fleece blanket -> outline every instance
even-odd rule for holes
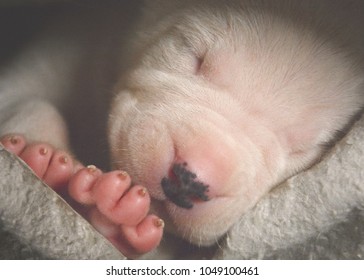
[[[364,118],[361,118],[354,126],[347,136],[341,140],[321,162],[310,169],[291,178],[286,182],[272,191],[236,224],[214,252],[208,254],[209,258],[226,259],[364,259],[364,141]],[[124,259],[122,255],[114,249],[112,245],[94,230],[81,216],[76,213],[55,193],[40,181],[23,162],[0,147],[0,259]],[[158,251],[153,253],[150,257],[194,258],[207,257],[200,252],[194,256],[193,251],[180,256],[178,250],[169,255],[164,253],[158,257]]]
[[[364,259],[364,139],[364,118],[360,118],[355,124],[348,134],[317,164],[308,170],[293,177],[273,190],[236,224],[216,247],[205,250],[193,249],[181,253],[177,246],[175,250],[165,250],[163,247],[145,257],[150,258],[192,258],[225,259]],[[112,245],[92,228],[81,216],[76,213],[55,193],[38,179],[24,163],[0,147],[0,259],[126,259]],[[14,1],[0,0],[0,10],[10,3],[20,5],[24,3],[29,4],[47,2],[47,0],[20,0]],[[162,245],[169,247],[167,238]],[[6,51],[6,55],[13,53],[12,49]],[[0,54],[0,58],[5,62],[4,54]],[[172,244],[180,244],[172,238]],[[17,32],[23,27],[17,25]],[[180,247],[186,247],[183,242]]]

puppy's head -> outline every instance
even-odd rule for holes
[[[260,188],[259,180],[264,181],[264,174],[259,174],[265,158],[254,139],[249,136],[249,131],[255,131],[255,122],[243,114],[240,107],[231,95],[223,90],[211,85],[202,78],[191,75],[182,76],[153,69],[142,69],[134,72],[130,78],[129,85],[120,91],[114,101],[110,119],[110,139],[112,158],[115,167],[128,171],[136,184],[142,184],[147,187],[153,199],[152,210],[166,221],[167,229],[194,243],[201,245],[208,245],[217,241],[238,219],[243,213],[253,205],[265,190]],[[268,141],[270,136],[261,131],[259,137]]]
[[[242,105],[240,98],[242,92],[252,90],[241,85],[250,85],[243,80],[248,78],[241,62],[254,60],[254,52],[240,52],[241,43],[234,41],[241,36],[236,34],[237,30],[228,25],[224,16],[216,17],[205,10],[200,14],[181,13],[156,26],[157,31],[151,32],[149,38],[141,37],[131,69],[117,88],[117,95],[114,100],[110,116],[109,132],[112,160],[115,167],[128,171],[136,184],[142,184],[148,188],[152,198],[152,211],[165,220],[167,229],[192,242],[201,245],[208,245],[217,241],[238,219],[245,211],[253,206],[266,190],[263,186],[268,173],[261,172],[263,165],[269,169],[266,159],[276,156],[267,151],[261,151],[261,141],[276,142],[263,126],[260,130],[258,121],[245,113],[244,106],[252,106],[253,104]]]

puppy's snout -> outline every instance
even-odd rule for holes
[[[208,201],[209,199],[208,194],[209,186],[198,180],[196,174],[188,170],[188,165],[185,161],[184,163],[177,163],[173,165],[169,173],[168,177],[164,177],[161,182],[161,185],[164,193],[169,200],[178,206],[184,208],[191,209],[196,201]]]
[[[175,149],[174,158],[165,172],[163,177],[161,177],[160,186],[167,201],[183,209],[191,209],[197,207],[207,206],[218,197],[225,196],[228,191],[231,176],[233,175],[235,158],[231,148],[223,144],[221,139],[207,134],[202,138],[194,138],[194,142],[185,143],[182,145],[174,145]]]

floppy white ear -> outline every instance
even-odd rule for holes
[[[296,116],[292,116],[293,119],[287,120],[287,125],[282,127],[278,133],[278,137],[282,142],[288,153],[290,165],[294,165],[294,169],[300,168],[305,165],[312,163],[322,151],[323,145],[332,140],[333,131],[328,131],[329,127],[326,122],[328,118],[322,118],[319,113],[315,113],[314,111],[319,111],[320,108],[315,109],[305,112]]]
[[[349,215],[354,208],[363,209],[364,205],[364,148],[364,116],[354,126],[347,136],[340,141],[329,155],[320,163],[308,171],[301,173],[290,179],[281,187],[276,188],[258,203],[256,207],[242,217],[239,223],[234,226],[227,238],[227,246],[222,248],[218,254],[218,258],[231,259],[241,259],[268,258],[274,254],[280,258],[320,258],[320,254],[325,253],[325,259],[330,253],[338,258],[345,258],[345,255],[336,255],[347,253],[346,258],[356,258],[359,253],[364,254],[364,247],[359,248],[357,244],[364,244],[364,228],[360,225],[355,226],[361,234],[354,234],[349,236],[344,232],[341,237],[337,231],[329,230],[335,225],[347,220]],[[344,247],[354,242],[356,250],[355,256],[349,254],[349,248]],[[317,237],[325,235],[323,244]],[[315,244],[308,244],[310,238],[314,238]],[[332,245],[328,240],[336,243],[336,252]],[[304,252],[294,248],[309,248]],[[294,256],[292,251],[299,255]],[[282,251],[287,248],[291,250]]]

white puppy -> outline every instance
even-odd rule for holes
[[[150,7],[145,8],[147,12],[153,11],[151,19],[145,22],[134,50],[133,68],[117,88],[119,93],[113,104],[110,122],[110,142],[114,162],[121,162],[138,182],[148,185],[155,202],[155,209],[178,234],[195,243],[206,245],[216,241],[241,215],[252,207],[267,192],[278,183],[315,162],[323,152],[325,144],[332,141],[337,131],[342,129],[363,105],[363,70],[356,53],[345,46],[349,39],[342,33],[343,23],[340,18],[330,18],[330,7],[310,1],[214,1],[206,1],[192,4],[180,3],[178,8],[172,6],[159,14]],[[207,194],[209,202],[195,202],[191,209],[184,209],[171,202],[161,188],[161,180],[169,174],[172,165],[185,161],[189,170],[196,174],[199,180],[209,186]],[[169,6],[153,2],[158,8]]]
[[[57,110],[67,112],[67,104],[75,99],[81,102],[72,108],[81,107],[95,98],[102,105],[110,96],[106,94],[111,84],[115,85],[108,125],[108,136],[113,167],[126,170],[135,183],[146,186],[151,196],[151,210],[164,220],[168,230],[197,245],[209,245],[221,238],[238,219],[248,211],[272,188],[294,174],[309,167],[319,159],[325,149],[350,122],[364,104],[364,75],[362,42],[359,35],[362,1],[269,1],[237,0],[233,1],[146,1],[133,35],[124,31],[126,24],[116,8],[111,12],[101,12],[95,25],[74,28],[71,20],[57,32],[53,31],[29,49],[1,79],[0,98],[1,135],[9,133],[22,133],[28,139],[48,142],[58,148],[69,149],[67,131],[63,120]],[[84,125],[92,129],[94,121]],[[86,142],[96,141],[90,136]],[[75,21],[86,22],[83,17]],[[104,16],[106,23],[99,23]]]

